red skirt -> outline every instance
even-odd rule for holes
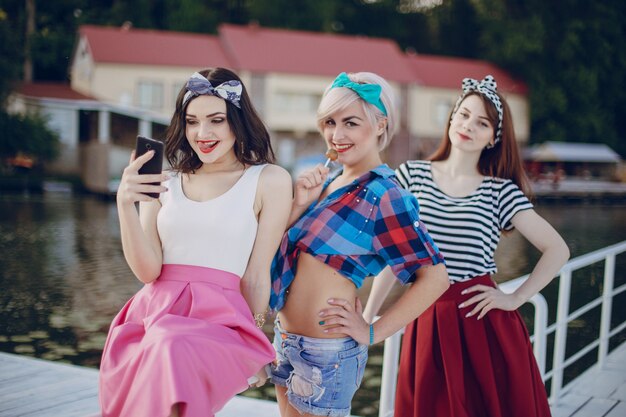
[[[479,321],[476,315],[468,318],[464,317],[475,305],[459,309],[458,305],[477,293],[461,295],[461,290],[477,284],[496,286],[488,274],[468,281],[454,284],[427,310],[415,321],[408,325],[403,339],[395,404],[395,417],[546,417],[551,416],[546,393],[536,362],[525,325],[518,311],[491,310]]]

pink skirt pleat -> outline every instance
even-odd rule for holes
[[[264,333],[256,327],[248,306],[240,292],[240,278],[234,274],[209,268],[183,265],[164,265],[160,276],[155,282],[146,285],[128,301],[112,322],[104,349],[100,369],[100,399],[103,417],[165,417],[170,416],[172,405],[179,404],[182,417],[201,417],[212,416],[224,406],[233,396],[247,388],[247,379],[275,358],[275,351]]]

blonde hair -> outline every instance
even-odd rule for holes
[[[391,87],[385,79],[376,74],[368,72],[347,73],[351,81],[360,84],[375,84],[381,87],[380,100],[387,112],[386,116],[374,105],[365,101],[355,92],[349,88],[343,87],[332,88],[332,84],[327,87],[323,95],[317,110],[317,123],[318,129],[322,134],[325,121],[334,114],[343,110],[357,100],[359,100],[371,126],[375,128],[380,120],[386,119],[386,128],[378,138],[378,146],[381,151],[387,147],[391,141],[398,128],[398,118],[396,97]]]

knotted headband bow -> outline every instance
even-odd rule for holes
[[[237,107],[240,108],[240,100],[242,92],[242,85],[240,81],[234,80],[227,81],[214,88],[208,79],[196,71],[190,78],[186,85],[187,91],[183,99],[183,106],[192,98],[201,95],[211,95],[219,97],[230,102]]]
[[[331,88],[344,87],[351,89],[363,100],[375,106],[387,117],[387,112],[383,104],[380,99],[380,95],[382,90],[381,86],[376,84],[361,84],[351,81],[346,72],[341,72],[332,83]]]
[[[501,101],[497,93],[497,85],[493,75],[487,75],[481,82],[471,78],[465,78],[462,82],[462,87],[463,93],[458,99],[453,112],[455,114],[464,98],[471,92],[477,92],[483,95],[493,103],[498,113],[498,123],[496,130],[494,141],[494,145],[501,140],[502,133],[503,107]],[[490,149],[493,145],[486,146]]]

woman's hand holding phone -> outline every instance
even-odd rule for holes
[[[117,202],[123,204],[133,204],[138,201],[152,201],[155,197],[150,195],[158,196],[158,194],[167,190],[167,188],[159,184],[168,179],[168,175],[163,173],[151,174],[139,174],[139,170],[155,156],[155,151],[151,150],[135,158],[135,151],[132,152],[129,165],[124,169],[117,193]]]

